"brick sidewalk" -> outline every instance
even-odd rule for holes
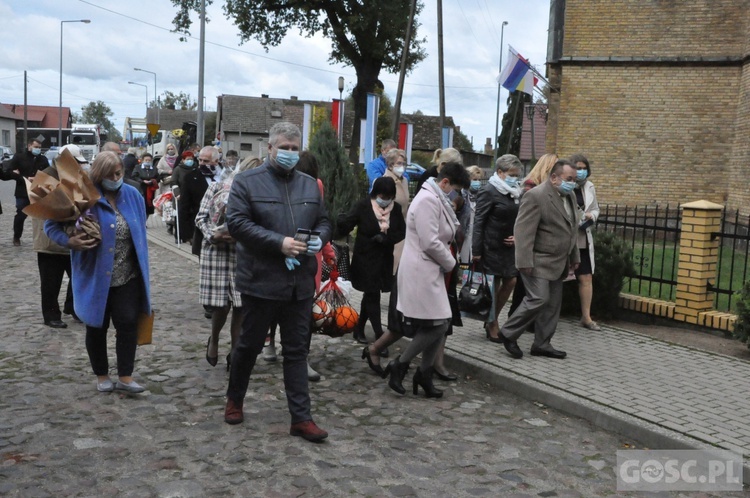
[[[487,342],[481,322],[465,318],[464,327],[455,329],[446,346],[446,363],[460,373],[480,377],[496,386],[571,414],[582,417],[599,426],[640,440],[654,448],[696,448],[716,446],[742,453],[750,453],[750,428],[744,424],[750,419],[750,401],[747,397],[746,379],[750,378],[750,362],[670,343],[630,331],[600,324],[603,330],[596,332],[579,327],[576,321],[562,319],[553,341],[554,347],[569,352],[566,360],[557,360],[527,355],[533,339],[532,334],[524,334],[518,342],[525,355],[520,361],[512,359],[501,345]],[[179,250],[159,219],[149,219],[149,240],[195,260],[186,244]],[[355,291],[351,300],[355,308],[359,306],[360,294]],[[384,294],[382,304],[384,323],[388,296]],[[750,472],[744,472],[748,482]],[[504,309],[501,320],[507,315]]]

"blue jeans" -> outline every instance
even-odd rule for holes
[[[243,402],[248,388],[250,376],[255,365],[257,357],[261,352],[270,326],[273,321],[278,322],[282,347],[284,384],[292,423],[312,420],[307,371],[307,359],[309,344],[312,304],[313,298],[299,300],[281,301],[264,299],[242,294],[243,308],[246,312],[240,337],[232,352],[230,374],[227,397],[237,403]]]

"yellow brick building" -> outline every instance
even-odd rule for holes
[[[748,211],[750,205],[750,0],[551,0],[548,52],[548,74],[551,88],[546,148],[564,157],[580,151],[590,158],[600,202],[626,204],[681,203],[702,199]]]

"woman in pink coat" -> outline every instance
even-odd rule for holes
[[[404,327],[409,328],[414,332],[413,338],[402,354],[387,365],[385,373],[390,375],[388,386],[400,394],[406,393],[402,383],[412,359],[422,353],[421,364],[413,378],[413,393],[417,394],[419,385],[423,388],[427,397],[441,398],[442,392],[434,387],[432,380],[434,371],[433,364],[442,340],[452,320],[452,313],[446,290],[446,274],[453,270],[457,262],[449,247],[460,225],[448,195],[452,191],[470,187],[469,175],[460,163],[450,162],[444,165],[437,177],[428,179],[414,198],[407,216],[405,245],[397,276],[398,294],[397,309],[404,315]]]

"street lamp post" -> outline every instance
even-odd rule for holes
[[[526,111],[528,119],[529,117],[531,128],[531,158],[532,164],[536,158],[535,149],[535,124],[536,104],[532,103],[527,104]]]
[[[497,103],[496,116],[495,139],[495,144],[493,160],[493,169],[494,167],[494,163],[497,159],[498,155],[499,143],[499,125],[500,105],[501,87],[501,83],[498,79]],[[501,27],[501,42],[500,46],[499,69],[499,73],[502,72],[503,41],[504,31],[504,27],[509,24],[507,21],[503,21]]]
[[[340,93],[339,106],[338,128],[339,142],[340,145],[343,145],[343,131],[344,115],[343,92],[345,85],[345,80],[343,76],[339,76],[338,79],[338,89]]]
[[[140,86],[146,88],[146,112],[148,108],[148,89],[147,85],[129,81],[128,84]]]
[[[63,63],[63,27],[64,23],[78,22],[87,24],[91,22],[89,19],[83,19],[81,20],[66,20],[60,21],[60,58],[59,81],[59,107],[58,111],[59,115],[58,124],[58,148],[62,146],[62,85]]]
[[[157,74],[154,72],[138,68],[134,68],[135,71],[139,71],[148,73],[153,75],[154,77],[154,103],[155,107],[157,110],[157,123],[159,122],[158,109],[159,109],[157,103]],[[148,110],[148,105],[147,108]]]

